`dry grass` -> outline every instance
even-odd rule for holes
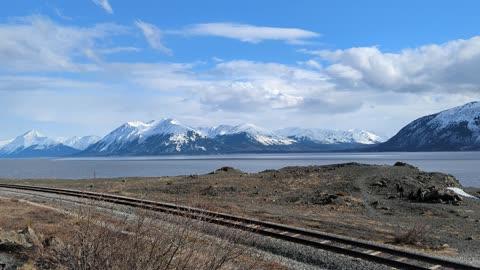
[[[66,230],[70,226],[62,226],[62,224],[68,224],[70,217],[58,211],[33,205],[16,199],[0,199],[0,228],[7,230],[20,230],[28,226],[32,227],[36,231],[41,232],[47,236],[54,234],[59,234],[63,232],[68,233]]]
[[[106,221],[100,218],[101,214],[93,207],[77,208],[76,213],[77,219],[71,236],[58,242],[40,256],[38,266],[44,269],[56,268],[85,270],[96,269],[141,270],[158,269],[254,269],[263,268],[257,261],[254,249],[241,244],[249,234],[237,231],[234,233],[213,227],[200,220],[193,220],[185,218],[169,216],[160,220],[152,216],[149,212],[139,211],[133,215]]]
[[[143,269],[247,269],[284,269],[284,267],[274,262],[268,261],[259,255],[255,249],[242,244],[252,237],[250,233],[213,226],[205,222],[179,217],[163,216],[160,220],[156,214],[145,211],[140,211],[127,215],[120,214],[112,209],[99,209],[98,202],[71,210],[69,215],[53,210],[13,199],[0,199],[0,228],[7,230],[19,230],[30,225],[43,241],[43,245],[30,255],[31,260],[18,269],[63,269],[87,270],[100,269]]]
[[[422,243],[425,239],[429,229],[429,226],[426,224],[415,224],[412,228],[405,232],[397,234],[394,239],[394,243],[398,244],[413,245],[418,245]]]

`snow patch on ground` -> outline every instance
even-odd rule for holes
[[[467,193],[463,190],[459,188],[452,187],[448,187],[447,189],[452,191],[458,195],[463,197],[470,198],[479,199],[475,196],[471,195]]]

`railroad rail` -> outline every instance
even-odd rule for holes
[[[358,258],[401,269],[429,269],[433,270],[456,269],[480,269],[479,267],[429,255],[421,254],[383,245],[354,239],[348,237],[315,231],[279,224],[248,218],[174,204],[94,192],[34,186],[7,184],[0,184],[0,188],[16,189],[78,197],[156,211],[196,219],[200,219],[215,224],[252,232],[261,235],[308,246],[344,255]]]

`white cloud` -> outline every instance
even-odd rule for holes
[[[54,11],[57,16],[62,19],[67,20],[71,20],[74,18],[64,15],[63,12],[58,8],[54,8]]]
[[[113,10],[108,0],[92,0],[95,4],[103,8],[107,13],[112,14],[113,14]]]
[[[112,54],[124,52],[137,52],[141,51],[141,49],[136,47],[127,46],[125,47],[117,47],[102,49],[97,49],[98,53],[103,54]]]
[[[126,32],[125,27],[112,24],[101,24],[90,27],[82,27],[66,26],[57,24],[45,17],[39,16],[18,18],[12,22],[4,24],[0,24],[0,57],[0,70],[33,71],[70,71],[95,70],[95,66],[82,59],[90,58],[97,48],[97,42],[109,36]]]
[[[427,45],[412,49],[405,49],[397,53],[384,53],[377,47],[363,47],[332,51],[325,50],[307,52],[318,56],[323,60],[329,61],[331,65],[326,67],[325,71],[340,87],[349,88],[369,88],[381,91],[416,92],[480,92],[480,77],[477,72],[480,68],[480,36],[465,40],[461,39],[438,45]]]
[[[443,44],[425,46],[393,53],[382,52],[378,47],[353,48],[333,51],[303,51],[317,56],[291,64],[245,60],[210,59],[206,62],[176,63],[112,62],[102,59],[102,55],[125,52],[135,52],[141,50],[131,44],[117,44],[111,39],[112,35],[130,33],[125,27],[109,24],[81,27],[58,24],[45,17],[35,16],[13,20],[0,25],[0,105],[3,110],[0,120],[10,125],[23,127],[41,121],[59,126],[69,126],[65,130],[93,133],[102,133],[127,120],[147,120],[165,117],[177,117],[193,124],[213,124],[248,121],[269,127],[302,126],[333,128],[362,128],[385,132],[388,136],[414,118],[480,98],[478,87],[480,83],[480,37],[453,41]],[[229,37],[249,42],[260,42],[269,38],[290,42],[307,40],[307,36],[276,34],[237,32]],[[153,25],[140,21],[135,21],[151,46],[167,53],[172,52],[162,44],[162,31]],[[64,76],[65,72],[76,72]]]
[[[203,24],[195,24],[179,32],[187,35],[210,36],[214,36],[235,39],[245,42],[258,43],[267,40],[281,40],[293,44],[303,44],[309,39],[319,37],[321,34],[297,28],[282,28],[258,26],[246,24],[226,23],[205,23]]]
[[[92,89],[93,88],[98,89],[106,87],[100,83],[94,82],[86,82],[82,81],[59,78],[44,76],[20,76],[0,76],[0,91],[35,91],[59,89],[64,90]]]
[[[266,63],[242,60],[217,63],[213,68],[199,72],[194,72],[196,65],[188,64],[116,64],[108,69],[121,77],[130,78],[133,83],[149,89],[153,89],[172,94],[181,95],[190,100],[195,100],[210,110],[218,111],[254,112],[267,112],[271,110],[284,109],[299,111],[305,110],[320,113],[336,112],[340,113],[357,109],[362,103],[357,100],[349,101],[348,96],[344,94],[335,94],[333,85],[327,81],[327,77],[319,71],[275,63]]]
[[[154,25],[147,23],[144,22],[140,20],[136,20],[135,23],[136,26],[141,29],[145,37],[152,48],[159,50],[169,55],[173,54],[172,53],[172,50],[168,48],[161,43],[162,35],[162,33],[160,29]]]

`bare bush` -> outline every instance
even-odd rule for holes
[[[201,220],[194,220],[179,216],[175,217],[165,215],[161,220],[146,211],[139,211],[132,215],[121,217],[104,219],[95,207],[84,207],[77,211],[77,221],[72,234],[68,238],[58,242],[45,252],[41,259],[43,265],[60,269],[92,270],[100,269],[157,270],[168,269],[196,269],[255,268],[254,249],[241,244],[248,236],[248,232],[228,231],[207,224]],[[241,267],[235,267],[239,261],[243,262]]]
[[[397,244],[416,245],[424,241],[429,228],[430,227],[426,224],[415,224],[412,228],[407,231],[403,233],[400,233],[395,236],[394,241]]]

